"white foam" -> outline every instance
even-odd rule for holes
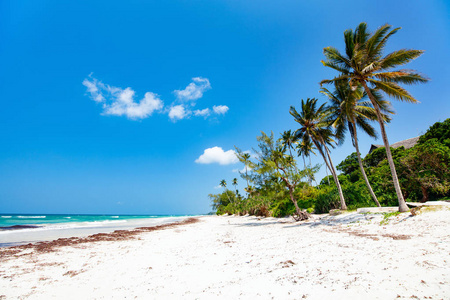
[[[39,218],[46,218],[46,216],[17,216],[17,218],[32,218],[30,219]]]
[[[3,218],[11,218],[13,216],[0,216]]]

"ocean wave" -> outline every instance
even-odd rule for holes
[[[17,218],[33,218],[31,219],[38,218],[46,218],[46,216],[17,216]]]
[[[119,216],[111,216],[111,218],[119,218]]]
[[[63,218],[70,219],[71,219],[71,217],[65,217]]]
[[[11,218],[13,216],[0,216],[3,218]]]

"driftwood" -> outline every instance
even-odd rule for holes
[[[296,213],[292,214],[292,218],[293,217],[295,221],[302,221],[306,220],[310,218],[310,214],[308,214],[308,213],[304,211],[300,211],[299,215],[298,213]]]

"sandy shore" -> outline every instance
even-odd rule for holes
[[[121,238],[114,239],[106,238],[76,243],[62,243],[46,249],[30,248],[0,249],[0,299],[136,299],[209,299],[213,298],[236,299],[394,299],[398,298],[417,299],[450,299],[450,211],[427,212],[413,217],[406,213],[392,218],[388,224],[380,225],[381,215],[352,213],[334,217],[318,216],[306,223],[296,223],[291,219],[284,219],[245,217],[201,217],[197,222],[128,234],[123,233]]]

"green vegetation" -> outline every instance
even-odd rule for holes
[[[238,179],[233,179],[234,191],[227,190],[225,179],[220,184],[224,189],[223,194],[209,195],[217,214],[259,215],[279,217],[291,215],[298,220],[306,220],[311,212],[325,213],[338,208],[342,210],[371,206],[392,206],[398,204],[400,213],[408,210],[405,200],[422,201],[450,196],[450,119],[434,124],[419,140],[418,144],[406,150],[402,147],[395,149],[390,148],[384,124],[390,121],[393,114],[390,103],[383,96],[413,103],[418,101],[399,84],[423,83],[428,80],[413,70],[391,70],[409,62],[423,54],[421,50],[399,50],[383,56],[384,49],[389,38],[400,29],[385,25],[373,33],[368,32],[366,23],[362,23],[354,30],[344,31],[345,55],[332,47],[323,48],[326,59],[322,64],[340,72],[334,79],[321,81],[320,85],[334,83],[334,91],[323,87],[320,91],[330,99],[328,103],[319,104],[317,98],[302,100],[299,110],[292,106],[289,111],[299,127],[283,132],[278,139],[263,132],[257,137],[258,147],[254,156],[236,147],[237,158],[246,166],[240,175],[246,182],[246,196],[242,196],[236,188]],[[358,129],[372,137],[378,136],[372,122],[378,122],[385,148],[378,148],[362,159],[358,142]],[[335,167],[331,158],[331,150],[344,142],[348,132],[356,152],[351,154]],[[318,185],[314,177],[321,165],[312,166],[310,157],[317,152],[322,156],[326,169],[332,175],[324,177]],[[296,161],[300,156],[303,162],[302,168]]]
[[[399,215],[402,212],[396,211],[398,212],[383,213],[383,219],[384,220],[380,221],[380,225],[385,225],[389,223],[389,221],[390,217]]]

